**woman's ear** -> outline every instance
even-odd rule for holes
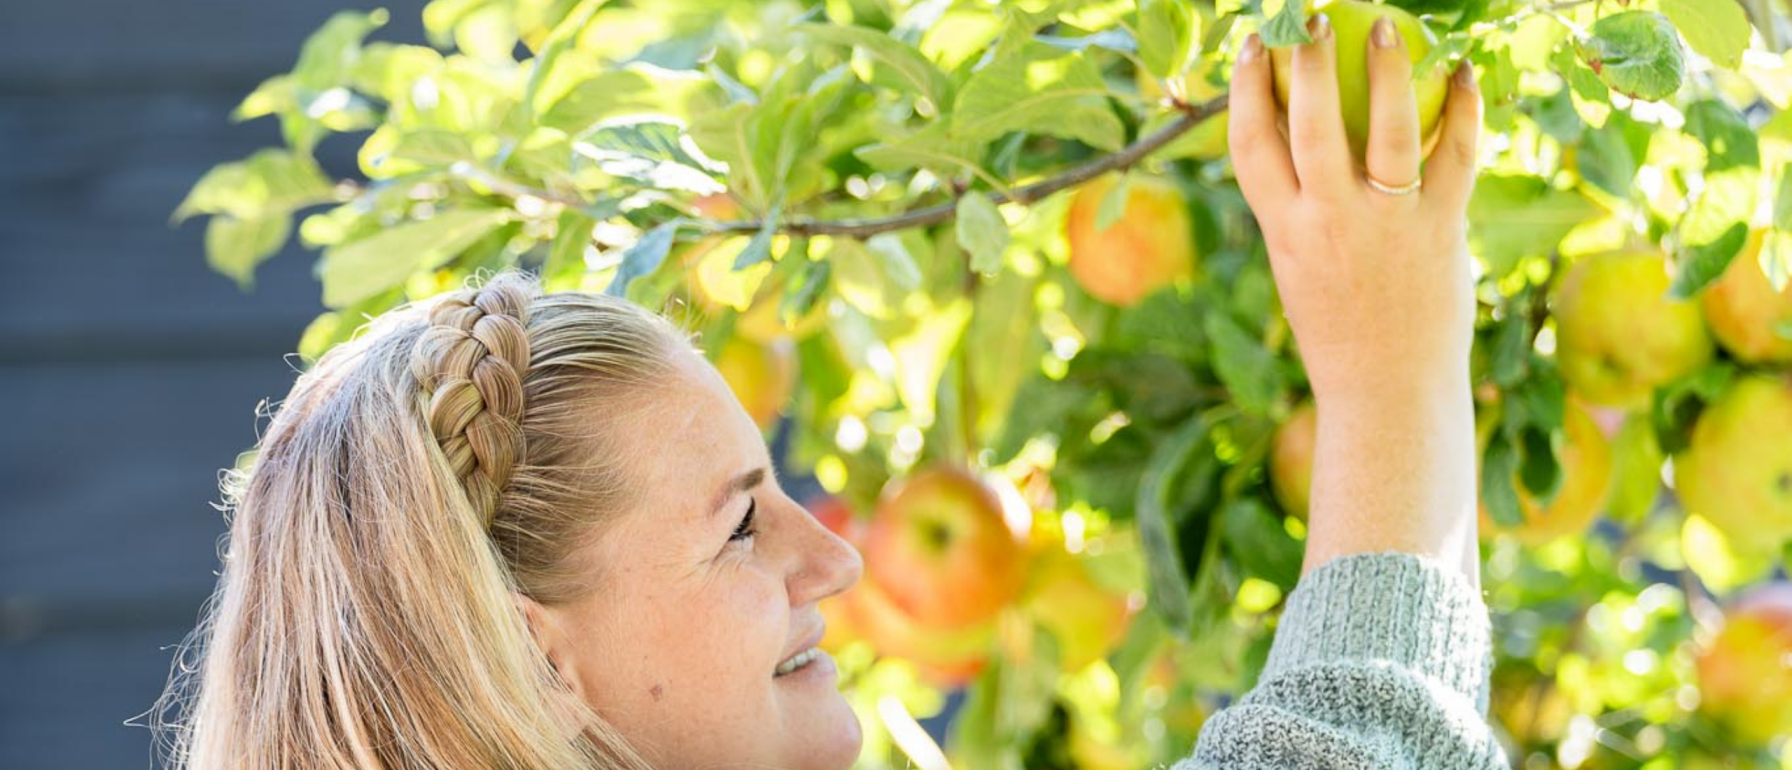
[[[520,613],[524,616],[538,650],[544,655],[566,685],[579,697],[583,699],[582,684],[575,667],[574,657],[567,645],[567,640],[553,612],[533,599],[520,593],[513,592],[513,598]]]

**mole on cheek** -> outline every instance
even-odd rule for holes
[[[655,684],[650,690],[650,695],[655,702],[661,700],[664,694],[664,686],[661,684]]]

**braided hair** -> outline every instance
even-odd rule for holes
[[[533,286],[514,273],[504,273],[481,287],[443,296],[428,312],[429,327],[423,333],[411,355],[411,372],[429,396],[425,420],[483,522],[489,528],[501,493],[516,466],[524,461],[525,444],[521,426],[524,404],[523,380],[528,371],[530,350],[526,328]]]

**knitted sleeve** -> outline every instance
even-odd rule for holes
[[[1259,684],[1233,705],[1215,714],[1204,726],[1192,755],[1170,770],[1352,770],[1420,768],[1427,770],[1506,770],[1509,765],[1486,720],[1491,662],[1489,618],[1480,596],[1461,575],[1410,554],[1382,553],[1345,556],[1315,569],[1292,591]]]

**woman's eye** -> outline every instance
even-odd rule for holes
[[[756,498],[749,498],[749,508],[739,524],[729,538],[730,542],[743,541],[751,538],[758,533],[755,527],[756,507]]]

